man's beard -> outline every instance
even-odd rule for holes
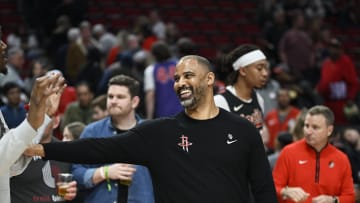
[[[287,109],[289,105],[287,104],[278,104],[278,108],[281,110],[286,110]]]
[[[192,98],[185,100],[180,101],[181,105],[185,108],[190,109],[194,108],[196,101],[195,103],[195,99],[193,96]]]
[[[181,105],[185,108],[190,110],[195,109],[198,105],[200,98],[204,96],[205,92],[204,87],[203,87],[199,86],[201,87],[195,89],[192,87],[190,87],[192,94],[191,98],[183,100],[180,101]]]

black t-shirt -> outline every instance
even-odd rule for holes
[[[156,202],[160,203],[177,202],[181,203],[216,202],[236,203],[249,201],[249,184],[257,203],[273,203],[277,202],[275,190],[270,169],[259,132],[250,122],[222,109],[219,114],[214,118],[206,120],[195,120],[189,117],[183,112],[172,118],[166,118],[147,121],[132,129],[120,136],[115,136],[108,138],[83,139],[70,143],[52,143],[44,145],[45,153],[47,159],[91,164],[96,163],[107,163],[126,162],[148,166],[152,177]]]

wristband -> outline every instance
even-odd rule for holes
[[[108,173],[108,168],[110,167],[106,166],[104,168],[105,174],[105,178],[107,182],[107,188],[110,193],[111,190],[111,185]]]

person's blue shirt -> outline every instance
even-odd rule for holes
[[[92,179],[94,173],[97,168],[102,166],[101,164],[93,165],[73,164],[72,168],[72,172],[76,181],[81,188],[86,188],[85,197],[85,203],[113,203],[117,201],[118,188],[119,181],[111,180],[111,190],[108,189],[107,183],[108,182],[104,181],[96,185],[93,184]],[[136,165],[136,171],[133,177],[131,185],[129,186],[128,197],[128,203],[154,203],[154,199],[152,183],[149,171],[145,166]],[[118,133],[112,125],[110,115],[108,117],[90,124],[85,128],[80,137],[80,139],[85,138],[91,138],[110,137]],[[142,121],[137,116],[137,118],[138,123]]]
[[[26,111],[23,103],[20,103],[17,107],[13,107],[9,105],[5,105],[0,108],[1,111],[7,124],[9,129],[11,129],[17,127],[26,117]]]

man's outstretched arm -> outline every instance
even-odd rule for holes
[[[147,140],[152,138],[149,134],[142,136],[132,130],[125,133],[106,138],[85,138],[74,141],[66,142],[58,142],[33,145],[23,153],[28,156],[40,156],[46,159],[72,163],[87,164],[128,163],[148,166],[149,160],[150,162],[153,153],[151,144],[149,147],[149,140]]]

